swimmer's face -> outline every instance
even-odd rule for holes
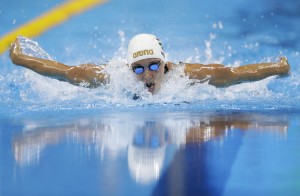
[[[140,73],[139,70],[137,70],[133,73],[137,76],[138,80],[142,81],[149,92],[154,93],[155,93],[159,90],[164,74],[164,62],[157,58],[151,58],[147,59],[144,59],[136,62],[131,65],[131,69],[133,70],[135,69],[140,69]],[[156,69],[156,65],[154,64],[158,64],[159,66],[157,70],[154,69]]]

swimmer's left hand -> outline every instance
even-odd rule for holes
[[[287,64],[288,64],[288,61],[286,57],[279,57],[279,59],[280,63]]]
[[[289,76],[290,74],[290,66],[286,57],[279,57],[279,62],[278,64],[280,69],[282,73],[282,74],[279,75],[281,76]]]

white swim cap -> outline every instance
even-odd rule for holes
[[[165,56],[162,45],[157,37],[151,34],[138,34],[131,39],[128,46],[127,57],[127,58],[129,65],[137,61],[150,58],[158,58],[164,61],[165,61]]]

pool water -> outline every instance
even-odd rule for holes
[[[162,1],[112,0],[73,17],[33,39],[23,38],[21,43],[24,52],[34,56],[53,59],[71,65],[88,62],[109,64],[106,69],[111,75],[111,83],[106,87],[95,89],[87,89],[40,76],[31,71],[11,64],[8,51],[0,56],[1,71],[0,80],[0,195],[202,195],[298,195],[300,191],[299,147],[300,113],[300,81],[299,77],[300,47],[300,3],[295,0],[282,1],[272,0],[233,0],[228,3],[218,0],[211,0],[207,2],[170,0]],[[180,67],[167,77],[160,93],[151,96],[135,79],[125,65],[126,47],[130,38],[137,33],[154,33],[161,39],[169,61],[176,62],[222,63],[229,66],[236,66],[253,63],[277,61],[279,56],[286,56],[291,66],[290,76],[281,78],[274,76],[260,81],[235,85],[227,88],[216,88],[207,84],[194,84],[185,77],[180,77],[182,71]],[[35,0],[24,3],[14,0],[8,2],[0,1],[0,32],[1,36],[65,1],[60,0],[39,2]],[[142,99],[132,100],[134,93],[141,95]]]
[[[62,118],[58,112],[45,116],[26,117],[1,121],[1,194],[6,195],[128,195],[134,194],[143,195],[233,195],[237,194],[256,195],[296,195],[300,192],[299,180],[300,176],[299,161],[300,116],[296,114],[244,112],[126,112],[97,114],[65,112]]]

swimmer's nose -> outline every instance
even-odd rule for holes
[[[153,77],[151,71],[149,70],[145,70],[144,79],[151,79]]]

